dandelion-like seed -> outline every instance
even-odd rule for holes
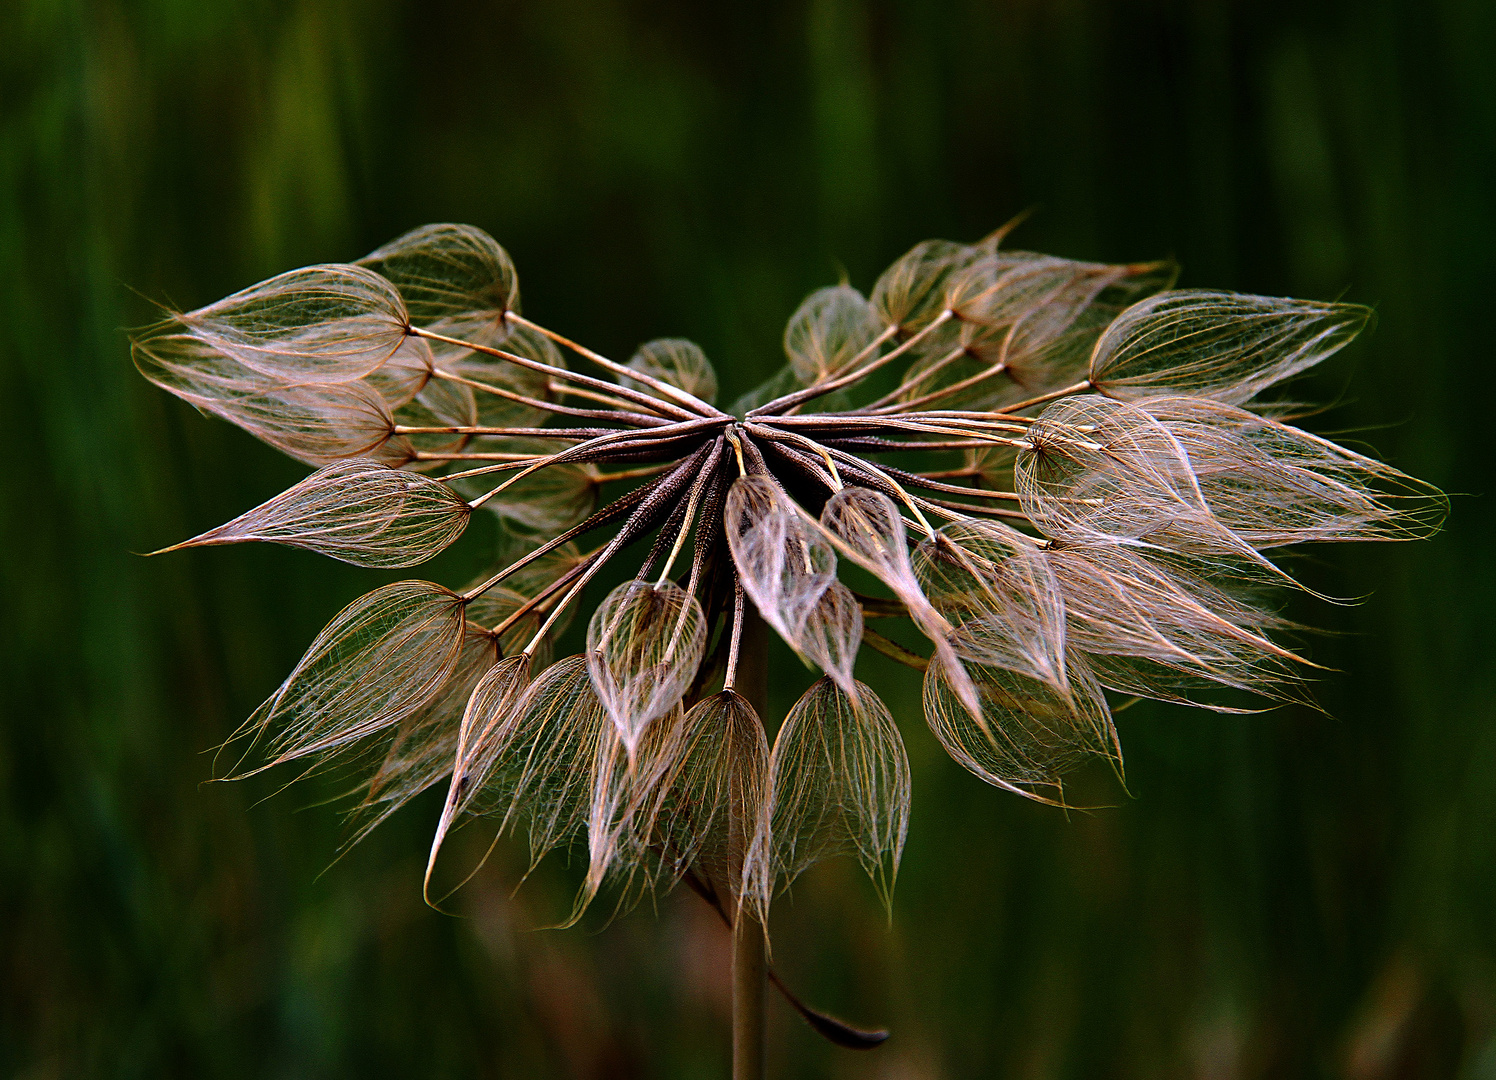
[[[1093,755],[1122,766],[1107,693],[1233,710],[1213,689],[1250,691],[1271,701],[1303,698],[1305,659],[1272,639],[1285,622],[1263,599],[1273,587],[1298,587],[1273,553],[1303,542],[1419,539],[1437,530],[1447,506],[1440,492],[1386,465],[1292,426],[1258,395],[1342,348],[1371,318],[1366,307],[1173,288],[1173,264],[1099,265],[1002,248],[1002,231],[974,245],[927,240],[893,263],[866,298],[846,284],[814,292],[787,323],[785,369],[727,411],[716,406],[717,379],[703,351],[688,340],[657,339],[620,364],[521,316],[514,265],[492,238],[471,226],[435,225],[416,230],[354,263],[297,269],[136,334],[133,356],[145,377],[204,411],[225,418],[318,470],[280,496],[178,547],[262,540],[301,546],[359,566],[413,567],[451,544],[480,509],[500,518],[505,554],[491,574],[461,590],[413,580],[377,588],[339,613],[241,732],[273,764],[361,767],[355,837],[432,785],[447,785],[426,879],[451,828],[475,815],[527,831],[533,856],[584,842],[589,863],[574,915],[613,883],[624,897],[686,881],[737,926],[762,926],[772,897],[806,867],[835,854],[854,854],[886,896],[904,844],[911,791],[900,727],[853,667],[862,646],[923,671],[925,721],[951,756],[990,785],[1060,805],[1064,772]],[[745,623],[758,616],[821,676],[769,738],[742,680]],[[552,661],[551,647],[603,566],[642,551],[642,565],[591,612],[585,654]],[[867,621],[906,618],[930,641],[928,658],[867,627]],[[791,1001],[826,1034],[852,1046],[876,1041]],[[837,573],[850,564],[887,595],[856,593]]]

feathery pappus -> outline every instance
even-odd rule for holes
[[[413,579],[375,589],[340,611],[243,730],[265,762],[362,768],[355,815],[358,836],[433,784],[447,787],[426,878],[451,827],[478,815],[527,832],[535,860],[559,845],[585,844],[589,863],[577,914],[611,881],[626,895],[686,879],[729,913],[745,908],[761,920],[774,894],[814,861],[851,853],[887,894],[906,838],[911,776],[899,724],[853,668],[864,647],[923,671],[923,719],[952,757],[991,785],[1060,804],[1065,770],[1092,756],[1122,765],[1108,694],[1239,709],[1219,688],[1285,701],[1303,695],[1306,660],[1274,638],[1286,625],[1267,598],[1298,583],[1275,561],[1280,550],[1308,542],[1421,539],[1438,530],[1448,503],[1431,485],[1288,423],[1288,408],[1260,395],[1338,351],[1370,321],[1367,307],[1176,288],[1172,263],[1094,264],[1005,248],[1003,231],[974,244],[926,240],[889,266],[866,296],[845,284],[815,291],[787,322],[783,370],[727,409],[717,406],[718,379],[701,347],[682,339],[652,340],[621,364],[521,315],[517,275],[506,251],[476,227],[432,224],[352,263],[299,268],[134,334],[134,362],[151,382],[317,469],[271,500],[177,548],[258,540],[300,546],[362,567],[414,567],[454,542],[478,511],[497,516],[504,547],[493,573],[459,588]],[[821,676],[770,734],[739,686],[744,624],[757,615]],[[553,647],[603,566],[628,557],[639,569],[589,613],[585,653],[554,660]],[[867,624],[908,619],[930,645],[916,652]],[[858,592],[838,572],[850,566],[882,589]]]

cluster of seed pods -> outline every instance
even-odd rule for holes
[[[1284,624],[1266,598],[1297,583],[1274,561],[1276,550],[1305,542],[1412,539],[1436,531],[1447,506],[1439,492],[1391,467],[1297,428],[1259,395],[1343,347],[1369,319],[1363,307],[1173,288],[1172,264],[1090,264],[1004,248],[1001,232],[973,245],[927,240],[894,262],[866,297],[845,284],[814,292],[788,321],[783,370],[728,409],[716,406],[717,379],[702,349],[687,340],[659,339],[619,364],[521,316],[515,268],[501,247],[475,227],[436,224],[412,232],[355,263],[297,269],[134,335],[135,363],[152,382],[315,467],[313,474],[268,502],[178,547],[260,540],[300,546],[364,567],[416,566],[453,542],[479,510],[497,515],[503,551],[493,573],[460,589],[412,579],[373,590],[338,614],[241,732],[270,765],[360,769],[356,837],[432,784],[448,788],[430,862],[453,826],[473,817],[527,829],[535,859],[559,845],[585,843],[590,862],[577,913],[611,880],[627,895],[686,879],[729,912],[744,904],[762,916],[776,890],[828,855],[854,854],[884,891],[892,887],[908,820],[910,774],[899,723],[854,670],[863,646],[923,671],[925,722],[952,757],[987,782],[1041,801],[1062,802],[1064,772],[1088,756],[1122,763],[1110,708],[1120,694],[1240,710],[1244,691],[1272,701],[1304,696],[1304,659],[1272,638]],[[778,724],[768,726],[737,690],[744,620],[757,615],[821,676]],[[591,610],[584,653],[553,661],[551,649],[602,567],[628,558],[638,571]],[[903,618],[930,642],[919,651],[866,624]]]

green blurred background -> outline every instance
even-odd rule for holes
[[[725,936],[690,895],[565,932],[532,932],[564,910],[575,869],[546,865],[512,898],[522,853],[504,845],[444,917],[421,905],[419,876],[437,803],[420,800],[330,869],[343,826],[311,793],[215,784],[207,753],[275,686],[330,615],[383,578],[291,550],[209,549],[147,561],[133,554],[186,537],[261,501],[305,472],[232,427],[202,418],[134,374],[121,328],[149,320],[152,299],[193,307],[296,264],[350,259],[426,221],[473,222],[496,235],[519,264],[527,314],[619,357],[657,334],[696,337],[716,361],[728,400],[779,365],[782,323],[805,292],[845,274],[862,289],[901,251],[930,235],[971,240],[1029,207],[1018,245],[1084,259],[1180,258],[1184,284],[1375,303],[1380,325],[1308,383],[1305,392],[1338,404],[1316,422],[1459,494],[1448,530],[1431,544],[1322,550],[1296,568],[1317,589],[1366,600],[1346,608],[1296,601],[1291,613],[1333,632],[1311,641],[1329,717],[1294,708],[1238,719],[1143,705],[1120,716],[1130,790],[1083,775],[1076,790],[1115,808],[1064,816],[985,787],[943,757],[919,720],[916,680],[870,668],[904,726],[915,773],[914,819],[891,922],[852,867],[815,871],[776,912],[776,961],[819,1006],[895,1034],[866,1056],[822,1044],[780,1003],[770,1005],[777,1077],[1496,1078],[1496,751],[1491,484],[1491,255],[1496,243],[1496,8],[1484,1],[1072,0],[442,3],[389,0],[8,0],[0,16],[0,398],[11,424],[0,533],[0,1075],[20,1077],[712,1077],[726,1074]],[[429,568],[430,577],[459,585],[486,557],[481,529]],[[778,709],[807,679],[779,652]],[[459,855],[476,861],[485,840],[469,829]]]

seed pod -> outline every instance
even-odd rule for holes
[[[686,339],[676,338],[660,338],[647,342],[638,349],[628,363],[628,367],[678,388],[709,404],[714,403],[718,392],[718,380],[714,369],[700,346]],[[625,377],[622,384],[633,389],[667,400],[663,393],[645,383]]]
[[[289,677],[246,723],[246,732],[269,734],[272,764],[332,752],[402,721],[426,704],[448,679],[458,661],[465,633],[462,604],[457,596],[441,586],[422,581],[404,581],[381,587],[351,603],[319,634]]]
[[[1316,364],[1348,344],[1370,321],[1374,312],[1360,305],[1326,303],[1200,290],[1179,290],[1160,293],[1125,310],[1097,343],[1090,366],[1091,383],[1110,396],[1129,399],[1172,393],[1211,398],[1229,404],[1243,404],[1265,389]]]
[[[810,295],[789,319],[784,334],[784,348],[796,376],[806,385],[814,385],[844,372],[852,360],[869,348],[883,329],[877,312],[859,292],[846,285],[821,288]]]
[[[937,656],[927,669],[924,686],[924,711],[931,730],[953,758],[988,783],[1040,801],[1061,801],[1061,775],[1086,756],[1097,755],[1110,759],[1120,768],[1120,751],[1103,693],[1078,656],[1069,663],[1070,681],[1065,693],[1048,683],[1000,668],[965,662],[965,677],[976,687],[981,707],[972,712],[952,689],[952,659]],[[1052,788],[1054,796],[1042,794]]]
[[[854,853],[886,900],[893,886],[907,829],[909,802],[909,768],[903,741],[885,705],[867,685],[856,683],[854,695],[845,693],[826,677],[814,684],[793,707],[777,734],[769,766],[771,804],[757,844],[773,853],[774,870],[788,882],[813,863],[841,853]]]
[[[270,500],[223,525],[165,550],[251,541],[265,541],[306,548],[355,565],[374,567],[406,567],[425,561],[447,547],[464,531],[471,511],[467,503],[439,481],[367,460],[337,462],[325,467]]]
[[[830,544],[803,521],[785,492],[768,476],[745,476],[732,483],[724,506],[724,527],[735,565],[744,588],[765,620],[790,643],[800,640],[806,621],[836,577],[836,556]]]
[[[372,388],[362,383],[285,385],[189,334],[151,331],[135,339],[131,352],[138,369],[151,381],[204,412],[228,420],[268,444],[308,464],[321,465],[339,460],[369,456],[404,460],[406,449],[400,440],[392,439],[394,421],[385,403]]]
[[[408,317],[398,292],[381,276],[359,267],[335,264],[307,267],[282,274],[207,306],[177,317],[183,327],[209,347],[233,357],[250,368],[272,378],[303,383],[343,383],[368,375],[389,360],[405,341]]]
[[[706,647],[705,618],[697,599],[669,581],[656,585],[633,580],[615,588],[596,610],[588,626],[588,664],[595,691],[631,754],[638,745],[645,726],[677,705],[695,675]]]
[[[518,310],[519,292],[516,272],[509,256],[487,233],[470,225],[434,224],[417,228],[365,256],[358,264],[390,281],[404,300],[411,323],[450,336],[494,345],[504,337],[506,312]]]

